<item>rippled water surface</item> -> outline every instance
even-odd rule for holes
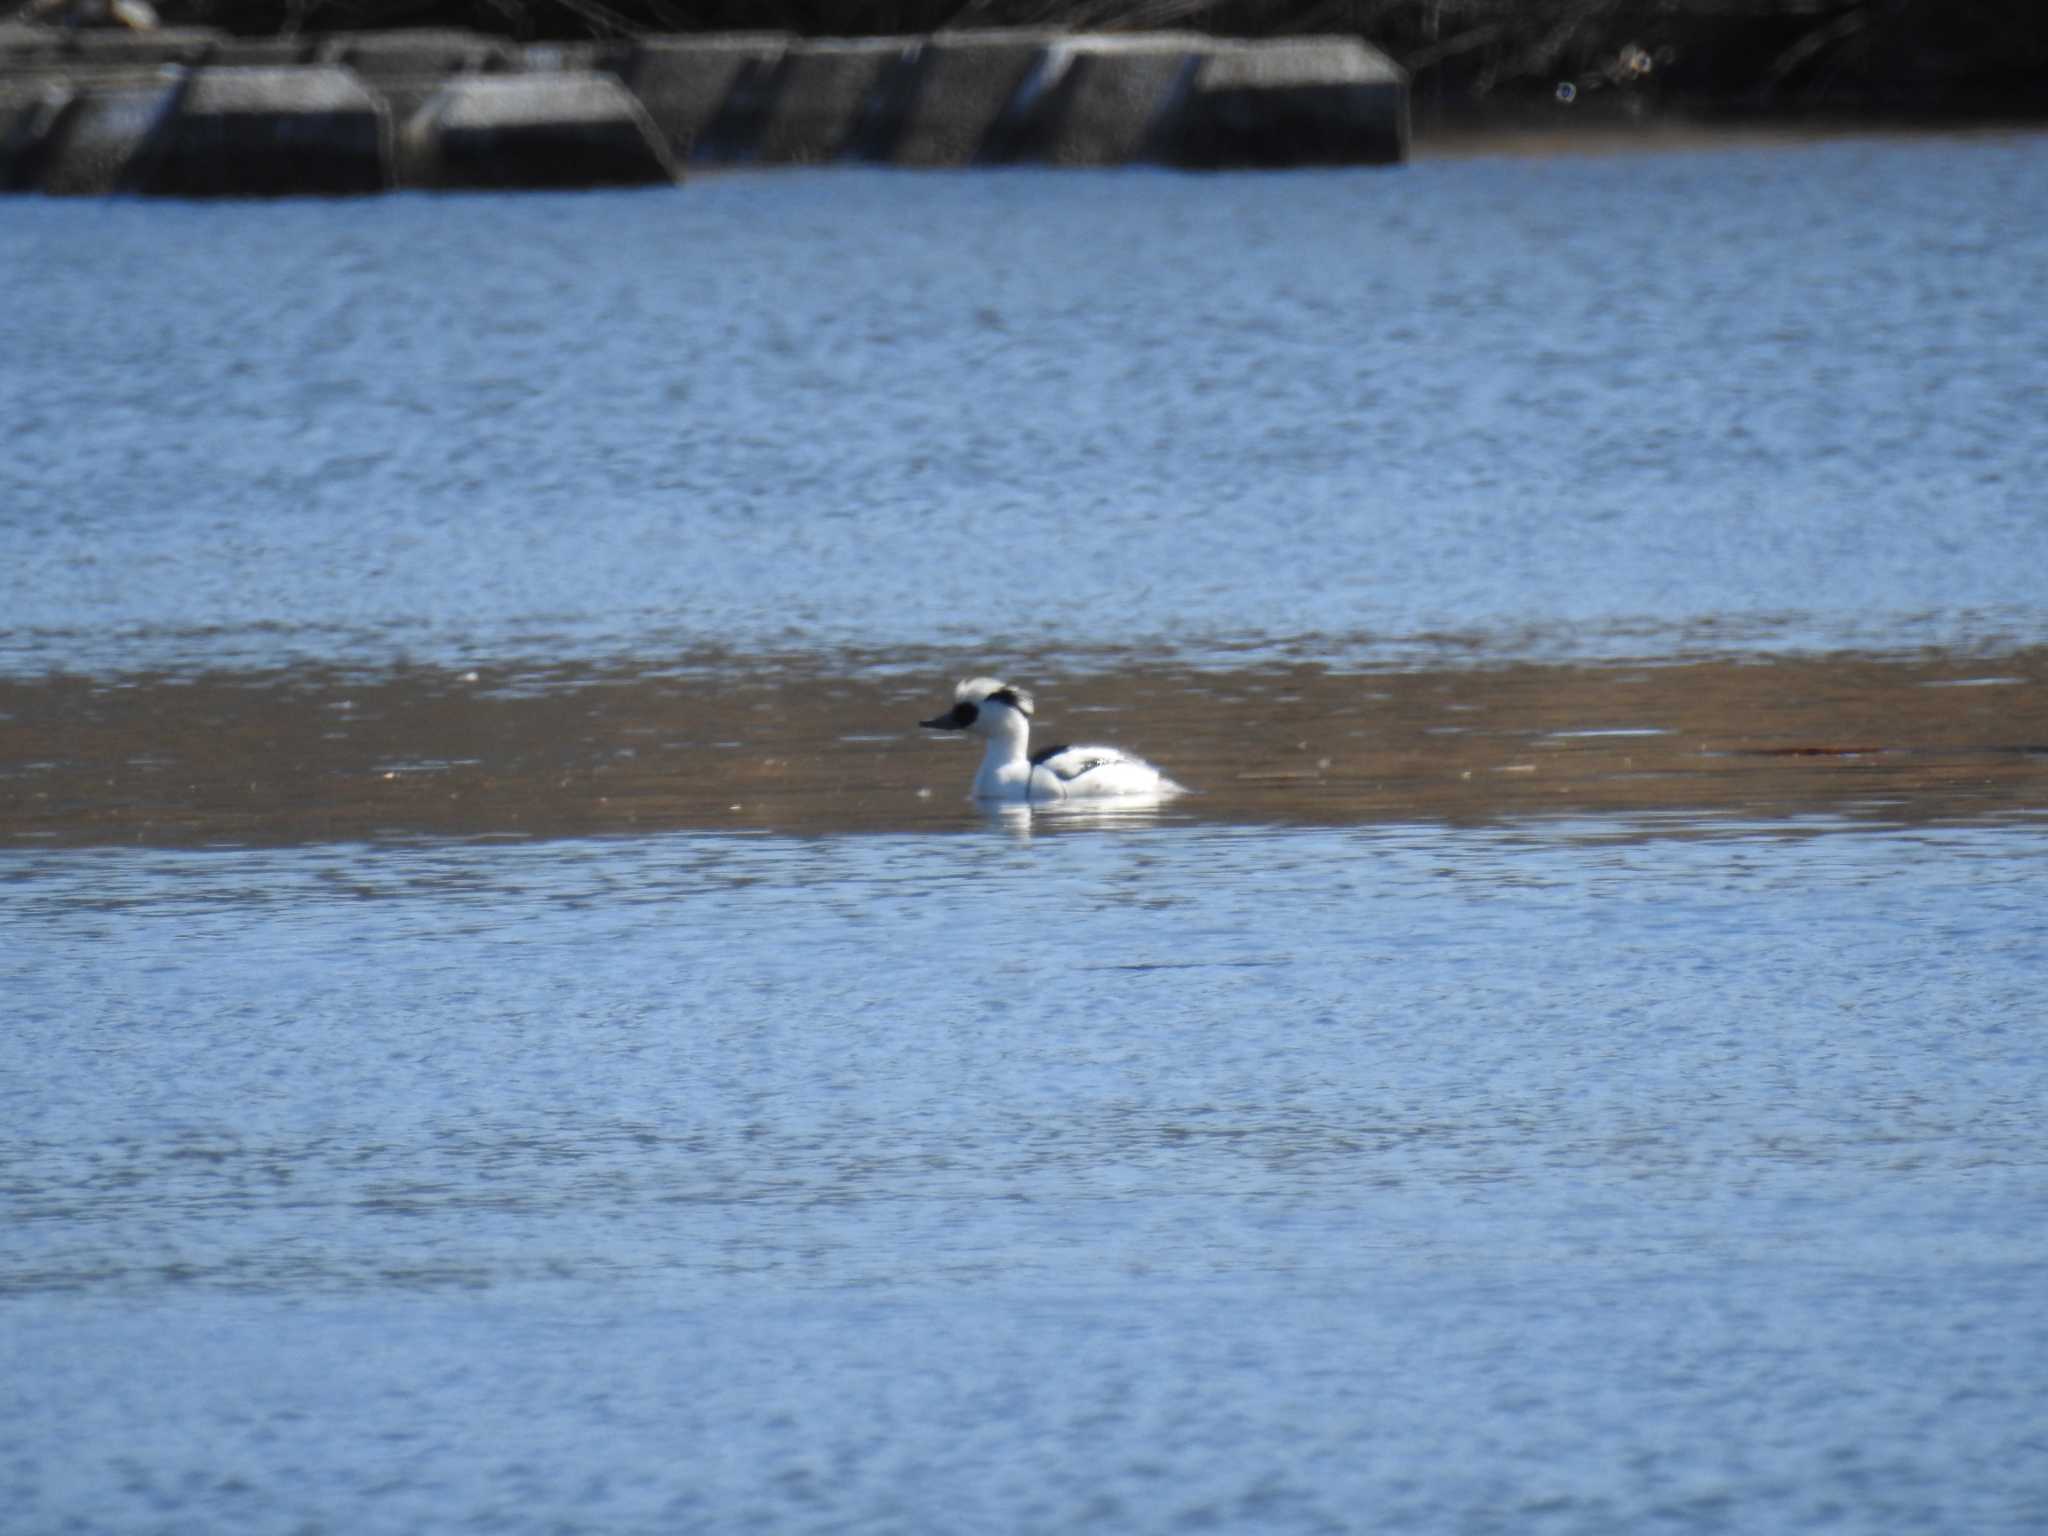
[[[2043,1161],[2039,991],[2048,837],[1988,831],[1877,834],[1796,825],[1644,839],[1593,823],[1494,833],[1091,829],[811,840],[687,835],[619,842],[23,856],[9,862],[4,1408],[14,1452],[1,1478],[23,1528],[416,1529],[469,1518],[513,1531],[763,1524],[789,1529],[1534,1528],[2029,1529],[2041,1515]]]
[[[1584,159],[1441,162],[1393,172],[1259,176],[824,173],[709,180],[678,192],[234,207],[16,201],[0,222],[0,269],[32,276],[33,299],[0,312],[0,390],[10,450],[0,457],[0,600],[7,667],[486,654],[646,654],[650,648],[1105,646],[1202,656],[1225,644],[1381,657],[1449,632],[1521,652],[1603,655],[1695,643],[1820,647],[2042,638],[2048,339],[2048,138],[2030,137]]]
[[[741,175],[650,194],[195,206],[14,200],[1,213],[0,381],[0,1530],[31,1532],[1644,1531],[2033,1532],[2048,1524],[2048,1054],[2041,1020],[2048,945],[2048,141],[2037,136],[1759,146],[1647,156],[1423,162],[1392,174]],[[1142,749],[1199,792],[1123,815],[985,813],[963,802],[974,754],[915,731],[958,675],[995,669],[1037,688],[1044,731]]]

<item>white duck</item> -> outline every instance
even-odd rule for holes
[[[961,680],[950,712],[919,723],[925,729],[965,732],[983,737],[988,743],[971,791],[978,800],[1032,802],[1119,796],[1165,796],[1183,789],[1144,761],[1109,747],[1060,745],[1030,753],[1028,742],[1033,703],[1031,693],[989,677]]]

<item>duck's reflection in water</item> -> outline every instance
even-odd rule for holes
[[[1019,843],[1029,843],[1034,834],[1084,830],[1135,829],[1157,826],[1170,819],[1186,820],[1188,815],[1172,816],[1176,807],[1185,813],[1184,801],[1189,791],[1179,790],[1157,795],[1129,795],[1101,800],[1077,800],[979,805],[985,820]]]

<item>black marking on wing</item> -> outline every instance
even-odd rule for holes
[[[1060,754],[1073,750],[1070,746],[1061,745],[1048,748],[1032,755],[1030,760],[1035,767],[1042,767],[1063,781],[1071,781],[1100,766],[1120,760],[1120,754],[1112,751],[1099,752],[1078,758],[1072,763],[1053,765],[1052,760]]]

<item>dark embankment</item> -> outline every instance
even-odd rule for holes
[[[1246,37],[1347,33],[1364,38],[1410,72],[1421,125],[1473,112],[1566,106],[1583,116],[1617,104],[1636,110],[1907,119],[2039,118],[2048,108],[2048,7],[2035,0],[1066,0],[785,0],[763,4],[748,0],[540,0],[513,6],[494,0],[159,0],[164,23],[215,26],[246,35],[391,27],[458,26],[530,40],[616,37],[638,33],[779,29],[812,36],[905,35],[955,28],[1027,27],[1116,32],[1179,28]]]

